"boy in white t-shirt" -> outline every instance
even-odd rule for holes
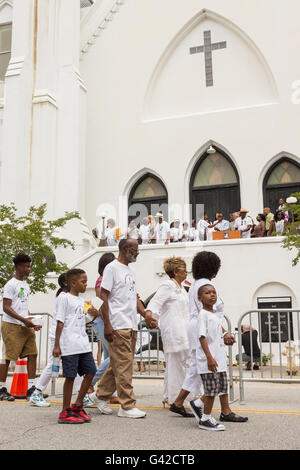
[[[86,323],[84,309],[84,299],[78,295],[85,292],[87,285],[87,275],[82,269],[71,269],[66,275],[69,292],[64,295],[60,300],[57,306],[56,319],[57,323],[53,356],[62,358],[63,374],[65,378],[63,393],[63,410],[59,416],[58,423],[64,423],[77,424],[91,421],[90,416],[85,413],[83,409],[83,401],[96,372],[95,362],[92,354],[88,336],[86,332]],[[84,376],[75,404],[71,408],[71,402],[74,380],[77,375]],[[94,316],[98,316],[99,312],[93,307],[89,309],[89,313]]]
[[[211,431],[220,431],[225,430],[224,425],[218,423],[211,415],[215,397],[219,396],[223,412],[221,412],[220,421],[243,422],[247,421],[247,418],[243,418],[235,415],[230,409],[228,399],[227,362],[224,339],[225,332],[222,326],[222,317],[216,314],[213,308],[217,300],[217,295],[214,287],[210,283],[200,287],[198,293],[198,297],[203,306],[198,318],[198,333],[200,342],[197,351],[197,370],[200,375],[204,389],[204,396],[201,397],[204,404],[204,412],[199,422],[199,428]]]
[[[26,254],[19,254],[13,260],[15,267],[15,276],[5,284],[3,294],[3,318],[1,326],[2,337],[5,348],[5,362],[0,365],[0,400],[13,401],[14,397],[7,392],[6,382],[10,361],[17,361],[18,359],[27,358],[28,380],[28,389],[25,397],[29,399],[35,388],[36,360],[38,352],[36,347],[35,332],[41,328],[33,324],[29,312],[29,297],[30,289],[28,283],[24,280],[30,275],[31,265],[31,258]]]

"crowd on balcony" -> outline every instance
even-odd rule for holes
[[[237,212],[231,213],[227,221],[221,211],[215,214],[214,220],[210,220],[206,212],[200,220],[193,219],[191,223],[186,222],[182,222],[177,218],[170,223],[164,219],[164,215],[160,212],[144,218],[138,227],[133,219],[129,224],[126,233],[122,233],[122,231],[117,225],[114,219],[111,218],[107,220],[107,226],[104,233],[100,235],[98,229],[94,228],[93,233],[98,245],[117,246],[121,238],[129,238],[138,240],[139,244],[165,244],[183,242],[187,242],[208,241],[217,238],[214,234],[217,232],[223,232],[229,234],[220,238],[252,238],[278,236],[284,236],[287,226],[291,221],[289,214],[284,208],[284,200],[280,198],[277,210],[273,214],[269,207],[264,208],[262,213],[258,213],[255,221],[246,208],[242,208]]]

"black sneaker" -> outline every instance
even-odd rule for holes
[[[214,418],[210,418],[204,421],[202,420],[200,420],[199,424],[199,428],[202,429],[210,431],[223,431],[225,430],[225,426],[222,424],[216,422]]]
[[[30,400],[30,398],[32,394],[36,389],[37,388],[33,385],[30,389],[27,390],[26,395],[26,400]],[[44,399],[48,398],[49,395],[47,394],[42,394],[42,395]]]
[[[190,407],[192,411],[193,415],[194,415],[198,422],[199,423],[203,415],[203,407],[199,407],[195,405],[195,401],[197,400],[194,400],[190,401]]]
[[[9,393],[8,393],[7,389],[4,387],[0,389],[0,401],[13,401],[16,399]]]

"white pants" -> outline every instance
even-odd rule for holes
[[[52,377],[52,365],[54,357],[53,356],[53,352],[55,340],[53,338],[49,338],[49,349],[48,360],[47,364],[43,370],[43,371],[37,382],[36,387],[38,389],[42,391],[44,391],[48,385]],[[84,377],[80,377],[77,373],[77,375],[74,382],[74,388],[77,393],[80,389],[83,378]]]
[[[197,371],[196,350],[192,350],[191,352],[190,361],[190,365],[187,371],[182,387],[185,390],[190,392],[193,397],[192,399],[198,396],[202,393],[202,383],[200,375]]]
[[[182,387],[183,382],[188,369],[188,363],[190,354],[190,350],[185,350],[180,352],[170,353],[164,353],[166,362],[166,370],[164,380],[164,389],[163,396],[164,400],[168,400],[168,403],[171,404],[175,401]]]

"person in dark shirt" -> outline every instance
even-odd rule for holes
[[[259,365],[261,353],[258,344],[258,333],[256,329],[252,328],[252,336],[251,334],[249,325],[241,325],[242,335],[242,345],[244,349],[244,353],[242,354],[242,358],[243,362],[247,362],[247,370],[251,370],[251,335],[252,337],[252,361],[254,370],[259,370]],[[239,360],[239,355],[237,355],[235,359]]]

